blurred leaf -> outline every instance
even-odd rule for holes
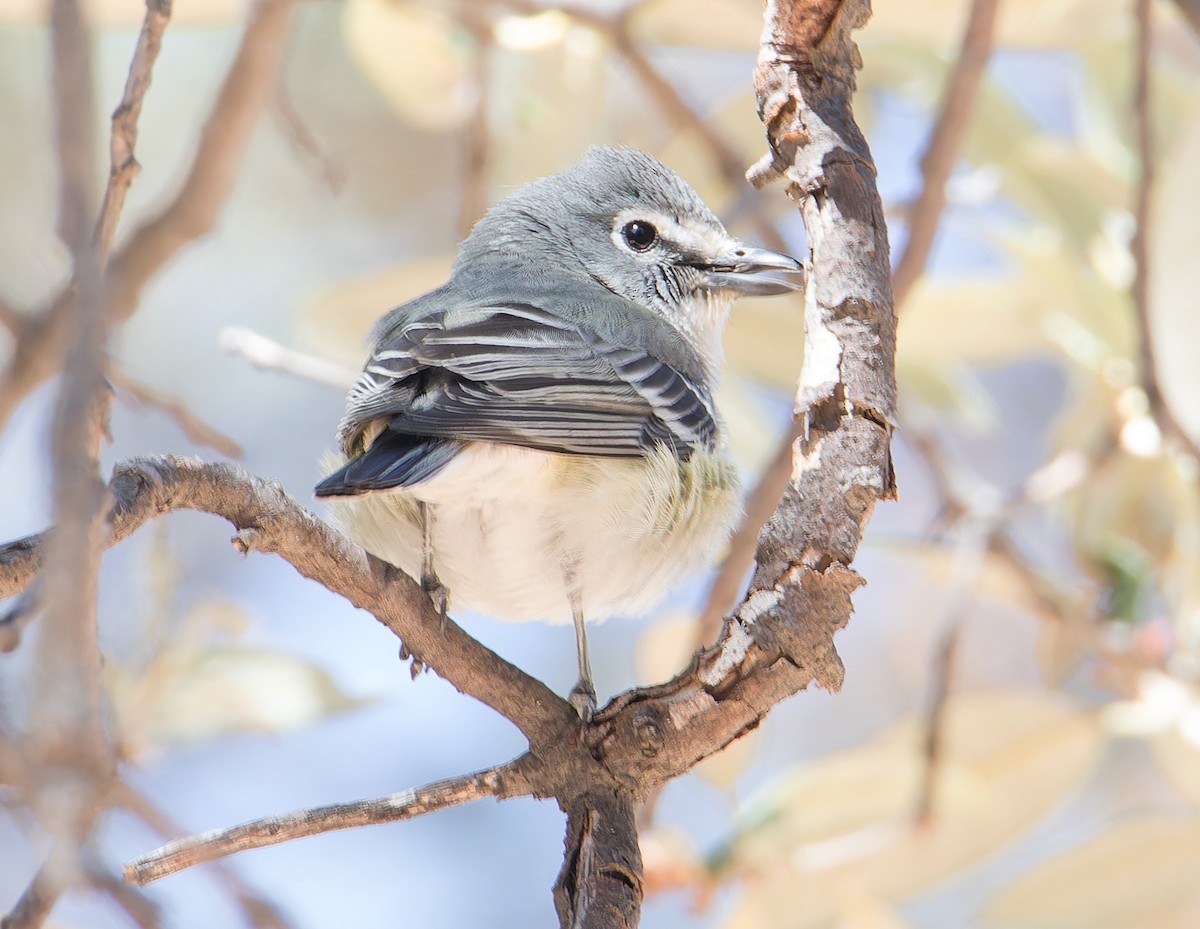
[[[734,307],[724,339],[729,367],[738,376],[787,391],[789,395],[794,391],[803,360],[804,326],[802,300],[790,297],[740,300]]]
[[[1119,34],[1128,30],[1129,16],[1127,5],[1116,0],[1058,0],[1050,4],[1042,0],[1008,0],[999,6],[996,39],[997,46],[1017,48],[1045,48],[1070,47],[1086,36]],[[927,0],[919,5],[897,2],[873,4],[872,30],[905,39],[933,43],[940,47],[956,47],[963,28],[968,3],[963,0]]]
[[[1157,764],[1177,791],[1189,802],[1200,808],[1200,713],[1193,705],[1180,723],[1153,737],[1149,743]]]
[[[1014,276],[965,278],[923,277],[913,290],[904,308],[898,336],[898,362],[910,378],[921,368],[946,369],[947,364],[1000,364],[1027,357],[1047,348],[1048,343],[1041,329],[1041,316],[1053,306],[1053,300],[1036,276],[1023,274]]]
[[[488,168],[494,200],[510,194],[514,187],[535,178],[560,171],[576,160],[587,144],[620,141],[610,135],[612,115],[610,104],[611,65],[607,40],[594,30],[574,22],[558,13],[562,28],[535,47],[515,48],[501,44],[491,50],[487,77],[488,117],[492,137]],[[625,107],[644,117],[648,103],[632,99]],[[523,22],[544,17],[513,17],[502,22]]]
[[[362,704],[346,695],[327,673],[303,658],[228,641],[241,635],[250,622],[241,607],[227,600],[210,600],[195,605],[170,638],[162,641],[146,668],[130,668],[108,664],[109,692],[119,728],[122,755],[129,758],[166,745],[202,741],[241,731],[275,732],[302,726]]]
[[[1186,557],[1182,564],[1174,561],[1180,519],[1196,512],[1197,485],[1167,456],[1141,457],[1116,453],[1094,468],[1088,480],[1063,497],[1076,550],[1090,560],[1093,568],[1112,588],[1115,599],[1110,605],[1114,615],[1129,620],[1140,619],[1138,592],[1163,566],[1172,565],[1179,570],[1188,570]]]
[[[186,3],[174,5],[171,12],[171,23],[176,26],[216,27],[242,22],[245,17],[245,4],[236,0],[190,0]],[[126,0],[85,0],[81,3],[86,22],[94,28],[125,31],[139,29],[145,14],[145,4]],[[47,21],[48,6],[40,0],[0,0],[0,23],[16,23],[24,25],[44,25]]]
[[[316,296],[299,314],[298,338],[308,350],[356,369],[364,363],[368,349],[367,340],[374,324],[389,310],[440,286],[449,278],[454,256],[442,254],[412,260],[379,273],[344,283],[335,289]]]
[[[750,52],[757,48],[763,25],[762,12],[758,5],[740,0],[651,0],[635,6],[630,25],[634,36],[645,42],[698,48]]]
[[[360,704],[346,695],[326,672],[302,658],[263,649],[230,646],[218,647],[195,656],[191,662],[182,666],[157,695],[153,713],[145,720],[147,735],[158,745],[196,742],[244,731],[276,732],[308,725],[332,714],[353,708]]]
[[[1141,929],[1151,920],[1162,920],[1184,907],[1193,907],[1200,890],[1195,876],[1200,872],[1200,820],[1151,817],[1120,823],[1103,834],[1028,871],[989,902],[984,913],[987,923],[1007,929]]]
[[[431,6],[385,0],[345,0],[342,24],[346,44],[354,61],[399,116],[415,126],[428,131],[443,131],[461,127],[472,114],[475,93],[470,74],[471,57],[474,53],[472,37],[445,11]]]
[[[698,647],[696,615],[687,612],[677,612],[657,618],[638,636],[633,655],[635,672],[638,681],[646,684],[657,683],[668,680],[685,668]]]
[[[1043,606],[1028,580],[1007,560],[989,549],[985,552],[971,589],[972,596],[986,598],[1024,612],[1042,614]],[[958,556],[953,546],[930,544],[907,544],[894,550],[899,554],[910,556],[925,582],[943,589],[949,588],[954,581],[955,560]]]
[[[898,364],[897,377],[903,394],[909,401],[917,400],[930,410],[922,412],[923,416],[937,416],[944,424],[950,417],[965,430],[979,434],[993,431],[998,421],[997,411],[989,395],[971,369],[949,358],[940,364],[931,363],[923,365]]]
[[[1200,441],[1200,366],[1196,362],[1200,344],[1200,315],[1197,311],[1197,297],[1200,293],[1200,263],[1196,257],[1196,220],[1200,207],[1200,107],[1196,107],[1178,144],[1166,160],[1154,190],[1150,238],[1150,319],[1161,388],[1176,417],[1195,441]]]
[[[868,745],[799,768],[745,810],[743,824],[713,864],[719,876],[737,875],[747,880],[747,894],[728,927],[768,926],[790,929],[832,926],[849,902],[864,897],[898,903],[989,854],[1036,824],[1082,782],[1094,765],[1103,735],[1093,715],[1054,695],[1021,691],[996,691],[952,696],[946,707],[944,747],[931,823],[920,828],[911,823],[924,771],[922,748],[923,720],[915,718],[898,725]]]
[[[706,878],[705,869],[692,847],[689,839],[683,832],[672,828],[657,826],[640,832],[638,838],[642,856],[647,897],[663,892],[699,886]]]

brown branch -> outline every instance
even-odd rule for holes
[[[852,118],[850,103],[858,54],[850,35],[868,16],[865,0],[824,0],[793,12],[771,2],[756,81],[772,152],[769,164],[787,179],[808,227],[813,269],[807,292],[805,364],[799,389],[795,465],[782,502],[759,536],[758,565],[748,596],[717,641],[671,682],[619,695],[584,728],[566,702],[483,647],[449,620],[443,626],[416,582],[367,554],[299,507],[276,486],[248,477],[238,468],[162,458],[119,466],[110,484],[112,541],[123,538],[149,519],[173,509],[197,509],[223,516],[237,527],[237,547],[281,554],[302,572],[369,611],[400,636],[408,649],[460,688],[512,719],[530,739],[529,793],[556,798],[568,815],[568,856],[556,896],[564,926],[625,927],[636,921],[643,887],[633,812],[636,800],[757,726],[776,703],[815,682],[833,690],[843,674],[832,638],[851,616],[851,594],[862,582],[849,568],[875,501],[894,496],[889,445],[895,406],[893,367],[894,318],[891,312],[887,238],[868,148]],[[0,594],[15,592],[32,577],[41,546],[35,539],[0,549]]]
[[[451,620],[443,621],[419,585],[394,567],[375,558],[299,506],[278,484],[251,477],[234,464],[209,464],[167,456],[132,460],[116,467],[108,488],[114,502],[110,515],[110,545],[129,536],[150,519],[176,509],[198,510],[225,518],[238,529],[233,543],[241,552],[258,551],[281,555],[303,574],[368,611],[401,638],[407,648],[456,687],[506,716],[523,732],[535,748],[578,728],[578,718],[566,701],[473,639]],[[32,578],[41,543],[36,539],[25,539],[0,548],[0,597],[16,595]]]
[[[89,860],[86,864],[88,872],[88,880],[92,887],[108,896],[126,915],[133,924],[141,929],[160,929],[163,923],[160,907],[138,890],[121,881],[98,862]]]
[[[198,444],[206,446],[228,457],[237,458],[243,456],[243,450],[239,443],[199,418],[181,401],[162,395],[148,386],[132,379],[122,371],[110,370],[108,374],[109,379],[118,390],[127,394],[137,403],[152,406],[161,410],[174,421],[190,440]]]
[[[384,797],[303,810],[264,818],[237,826],[179,839],[126,865],[124,879],[142,886],[187,868],[244,851],[330,831],[406,820],[487,797],[502,799],[529,794],[529,787],[521,772],[522,758],[514,762],[472,774],[452,778]]]
[[[1150,0],[1135,0],[1136,42],[1135,82],[1133,105],[1139,173],[1135,191],[1134,214],[1136,224],[1130,247],[1135,264],[1135,273],[1131,288],[1137,328],[1141,384],[1146,396],[1150,413],[1164,436],[1171,438],[1195,459],[1200,459],[1200,443],[1179,423],[1162,390],[1153,337],[1150,300],[1150,269],[1149,265],[1151,208],[1156,172],[1153,125],[1151,68],[1153,35],[1153,7]]]
[[[0,299],[0,326],[9,332],[12,337],[19,338],[25,323],[25,316],[5,300]]]
[[[552,891],[561,926],[577,929],[632,929],[638,925],[641,904],[645,891],[633,802],[627,793],[619,791],[600,791],[583,794],[564,806],[567,817],[567,832],[564,862]]]
[[[327,152],[295,106],[284,84],[278,83],[273,103],[273,111],[285,139],[299,156],[315,167],[323,183],[330,192],[337,193],[341,191],[346,179],[346,169]]]
[[[109,178],[95,232],[96,249],[101,267],[106,263],[115,237],[116,228],[129,187],[140,172],[140,166],[134,154],[144,96],[151,83],[153,67],[161,47],[162,35],[171,15],[171,0],[146,0],[146,14],[139,34],[121,102],[113,113],[110,147],[111,164]]]
[[[247,886],[235,870],[222,861],[213,861],[209,873],[216,876],[242,907],[251,925],[265,929],[291,929],[291,923],[277,907],[260,896]],[[164,838],[187,834],[185,830],[144,794],[123,781],[114,785],[112,805],[121,807],[141,820],[144,824]]]
[[[1200,0],[1175,0],[1175,6],[1177,7],[1196,34],[1200,36]]]
[[[915,812],[917,823],[924,825],[931,821],[934,813],[938,775],[941,765],[945,732],[945,712],[950,694],[960,631],[968,612],[971,594],[977,584],[985,555],[998,528],[994,513],[974,513],[960,525],[962,536],[956,549],[952,578],[940,625],[940,641],[934,663],[933,684],[926,721],[925,742],[925,765]]]
[[[44,864],[27,886],[10,911],[0,919],[0,929],[37,929],[43,925],[65,888],[62,882],[50,881],[47,876],[47,869]]]
[[[105,428],[108,393],[104,381],[108,334],[106,302],[98,254],[91,241],[93,121],[90,43],[78,0],[54,0],[50,11],[54,98],[60,189],[59,230],[71,253],[77,298],[69,318],[70,340],[51,427],[53,514],[58,530],[48,542],[43,578],[44,627],[35,652],[35,696],[31,705],[29,751],[32,780],[24,786],[38,821],[55,840],[41,876],[50,899],[83,877],[79,851],[100,809],[114,760],[101,723],[102,703],[101,665],[96,622],[96,605],[103,524],[103,487],[97,474],[100,445]]]
[[[462,25],[473,37],[471,88],[476,98],[465,128],[463,141],[464,161],[462,168],[462,191],[457,226],[460,237],[465,237],[488,207],[488,165],[490,156],[491,136],[488,119],[491,112],[489,70],[493,49],[494,35],[485,18],[482,4],[470,3],[462,9]]]
[[[949,78],[944,98],[926,150],[921,160],[922,189],[909,218],[907,241],[893,278],[894,301],[897,308],[902,308],[914,285],[923,273],[928,261],[946,202],[946,186],[952,171],[992,49],[994,27],[999,0],[973,0],[954,69]]]
[[[274,92],[294,0],[262,0],[254,6],[254,12],[202,135],[189,173],[176,199],[156,218],[140,227],[114,255],[108,267],[110,325],[121,323],[135,312],[143,287],[181,248],[210,232],[232,187],[255,125]],[[7,422],[15,408],[33,389],[59,371],[70,341],[78,289],[72,283],[42,312],[33,315],[23,330],[7,369],[0,378],[0,427]]]

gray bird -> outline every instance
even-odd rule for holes
[[[447,284],[389,312],[376,326],[370,358],[349,397],[337,437],[343,456],[314,492],[335,500],[335,516],[348,534],[371,552],[419,578],[444,613],[448,603],[506,620],[575,621],[580,676],[570,698],[585,719],[596,703],[583,620],[646,613],[677,581],[712,564],[741,514],[740,487],[713,400],[729,306],[736,296],[776,294],[801,287],[801,267],[793,258],[736,242],[688,184],[654,157],[636,150],[593,147],[570,169],[525,186],[490,210],[463,243]]]

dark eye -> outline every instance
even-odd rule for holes
[[[658,239],[658,233],[655,227],[647,221],[635,220],[626,224],[621,231],[624,238],[631,248],[637,251],[644,251],[650,248]]]

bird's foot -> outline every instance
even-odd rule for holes
[[[411,659],[410,674],[413,681],[429,667],[419,658],[410,651],[407,646],[402,641],[399,651],[399,657],[402,662]]]
[[[434,572],[423,573],[420,583],[422,588],[429,598],[440,616],[441,626],[443,630],[447,615],[449,596],[449,591]]]
[[[575,709],[584,725],[590,722],[596,710],[597,699],[594,687],[590,681],[580,680],[572,689],[568,697],[568,701]]]

